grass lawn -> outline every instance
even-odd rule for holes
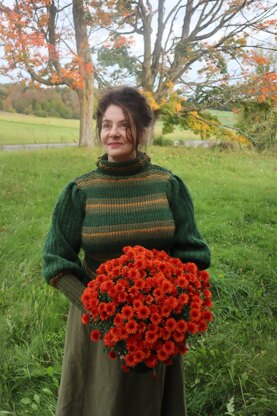
[[[79,130],[79,120],[69,120],[57,118],[45,118],[19,114],[0,112],[0,145],[13,144],[47,143],[78,142]]]
[[[258,154],[254,152],[222,151],[214,149],[198,149],[149,147],[148,152],[154,162],[171,170],[182,178],[189,188],[193,198],[199,228],[211,247],[213,262],[211,270],[214,305],[214,319],[207,334],[190,342],[190,349],[184,359],[186,375],[186,391],[189,416],[272,416],[277,414],[277,386],[276,382],[277,366],[277,331],[275,319],[277,294],[276,290],[277,208],[276,204],[277,180],[276,161],[273,155]],[[1,257],[0,282],[0,331],[1,335],[0,352],[0,416],[11,415],[53,416],[54,412],[61,368],[65,327],[68,303],[62,295],[45,284],[41,276],[41,251],[55,201],[64,185],[74,177],[92,169],[100,151],[76,148],[15,152],[0,152],[1,179],[0,252]]]
[[[34,116],[11,113],[0,112],[0,145],[17,144],[46,143],[57,143],[74,142],[78,143],[79,131],[79,120],[69,120],[57,118],[43,118]],[[172,133],[163,136],[166,138],[177,140],[187,140],[200,139],[200,137],[191,131],[177,129]],[[221,121],[225,124],[230,125],[234,124],[235,117],[233,113],[220,111],[212,110],[212,114],[216,114]],[[162,127],[162,122],[158,120],[155,130],[155,135],[157,136],[161,135]]]

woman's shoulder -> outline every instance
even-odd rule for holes
[[[156,164],[151,164],[151,167],[152,171],[162,176],[171,183],[177,183],[181,181],[182,181],[174,172],[166,168]]]
[[[168,169],[154,163],[151,163],[150,166],[151,171],[158,173],[165,176],[169,178],[174,177],[174,175],[172,171]]]
[[[82,189],[86,188],[87,185],[97,176],[96,171],[96,169],[83,174],[78,176],[74,178],[72,182],[75,184],[77,188]]]

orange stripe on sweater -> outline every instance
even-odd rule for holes
[[[105,208],[103,207],[109,208],[109,204],[112,208],[120,207],[118,208],[127,207],[142,207],[146,205],[162,204],[161,203],[168,205],[167,199],[165,198],[161,198],[159,199],[158,199],[150,201],[139,202],[125,203],[124,202],[120,203],[112,203],[112,201],[108,204],[95,203],[91,204],[87,204],[86,207],[87,208],[91,209],[92,208]]]
[[[114,231],[98,233],[92,232],[94,233],[82,233],[82,236],[86,238],[93,237],[94,239],[97,238],[108,237],[120,235],[125,235],[141,233],[145,233],[158,231],[165,230],[174,230],[174,226],[165,226],[161,227],[156,227],[144,229],[127,230],[119,231]]]

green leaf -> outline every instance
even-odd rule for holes
[[[36,394],[35,393],[33,397],[35,402],[39,404],[40,402],[40,397]]]
[[[48,388],[43,388],[43,390],[42,390],[45,394],[50,395],[52,395],[52,391]]]
[[[31,399],[27,397],[21,399],[21,403],[26,404],[26,405],[31,403]]]
[[[233,414],[235,410],[234,405],[234,395],[229,401],[226,406],[227,408],[227,414]]]

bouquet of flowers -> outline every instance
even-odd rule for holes
[[[102,340],[109,357],[115,359],[120,358],[123,370],[127,370],[143,365],[150,369],[154,369],[158,363],[162,362],[169,366],[176,354],[183,354],[187,353],[186,340],[188,335],[205,332],[212,317],[211,309],[212,305],[209,278],[209,274],[205,271],[199,271],[195,263],[182,263],[180,259],[171,257],[164,251],[150,250],[140,246],[128,247],[123,248],[123,254],[118,258],[109,260],[101,265],[96,272],[96,278],[90,281],[83,293],[81,300],[87,313],[82,316],[82,322],[86,324],[91,322],[93,328],[90,333],[91,340],[95,342]]]

